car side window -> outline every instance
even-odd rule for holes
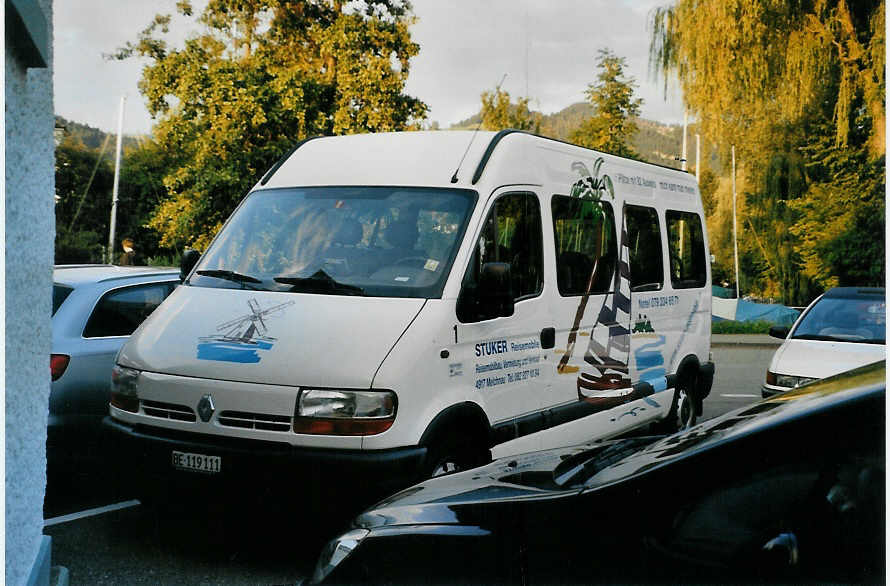
[[[660,290],[664,283],[662,252],[662,244],[659,225],[658,215],[655,209],[649,207],[626,205],[625,212],[629,250],[629,258],[631,274],[631,290],[635,292]]]
[[[761,582],[765,579],[790,583],[869,583],[882,569],[874,566],[883,551],[884,457],[875,449],[851,450],[805,461],[778,464],[712,488],[681,509],[674,519],[662,545],[669,551],[706,566],[741,564],[754,573],[741,581]]]
[[[551,202],[556,249],[557,285],[561,296],[573,296],[608,292],[612,286],[617,256],[613,210],[607,202],[554,195]]]
[[[56,315],[55,314],[67,298],[73,291],[72,287],[53,283],[53,290],[52,315]]]
[[[668,210],[666,214],[668,233],[668,244],[670,259],[671,282],[675,289],[694,288],[704,287],[707,279],[704,240],[700,217],[694,213]]]
[[[527,192],[517,192],[500,196],[493,205],[483,225],[482,231],[475,245],[472,259],[462,284],[465,291],[475,291],[478,285],[483,265],[490,262],[506,263],[510,264],[511,286],[514,300],[518,301],[539,295],[543,288],[543,254],[541,213],[537,195]],[[461,321],[474,321],[471,310],[459,306],[458,311]]]
[[[175,288],[176,282],[158,282],[115,289],[104,294],[96,305],[84,328],[83,337],[88,338],[120,336],[129,336],[160,304]]]

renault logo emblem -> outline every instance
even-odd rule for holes
[[[209,422],[215,410],[212,398],[210,394],[205,394],[199,402],[197,408],[198,414],[203,422]]]

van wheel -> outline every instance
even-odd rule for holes
[[[455,436],[447,436],[441,440],[435,441],[429,446],[424,471],[424,478],[433,478],[467,470],[482,465],[491,461],[490,451],[481,443],[474,445],[473,436],[462,438]]]
[[[694,426],[697,420],[696,412],[693,398],[689,390],[681,387],[677,389],[676,406],[673,416],[677,430],[685,430]]]
[[[661,434],[668,434],[683,430],[688,429],[695,425],[697,418],[693,397],[688,386],[689,383],[684,381],[680,383],[675,391],[670,412],[666,418],[652,425],[652,431]]]

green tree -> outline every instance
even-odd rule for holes
[[[597,63],[598,73],[597,82],[589,85],[585,95],[594,108],[593,116],[584,121],[570,136],[571,141],[582,146],[625,157],[639,158],[631,144],[637,132],[636,120],[639,116],[643,99],[633,97],[635,84],[633,78],[626,78],[624,71],[626,64],[624,58],[618,57],[606,49],[600,49]]]
[[[85,147],[78,138],[67,136],[56,148],[55,184],[57,200],[55,205],[56,227],[55,252],[55,264],[102,262],[103,246],[107,240],[110,213],[113,172],[108,156],[109,148],[103,153]]]
[[[519,97],[516,103],[512,103],[510,94],[497,87],[493,92],[487,91],[481,94],[482,107],[480,112],[483,129],[497,131],[508,129],[526,130],[535,133],[539,133],[542,117],[539,112],[531,112],[528,106],[530,98],[524,97]]]
[[[745,276],[752,292],[781,297],[788,304],[806,304],[819,289],[840,283],[863,284],[883,278],[884,254],[883,238],[874,238],[874,230],[883,226],[885,42],[884,0],[814,0],[789,2],[778,0],[680,0],[653,13],[651,64],[666,77],[677,74],[689,112],[698,118],[702,135],[719,145],[725,164],[731,144],[736,146],[740,173],[750,179],[738,192],[745,204],[739,218],[742,265],[751,271]],[[726,235],[711,231],[712,242],[723,241]],[[725,220],[715,224],[726,230]]]
[[[335,0],[290,1],[282,0],[210,0],[197,19],[203,31],[189,38],[182,49],[171,48],[163,39],[171,17],[159,14],[134,43],[124,46],[115,57],[141,56],[149,59],[139,86],[156,121],[153,131],[154,141],[170,162],[163,179],[167,194],[148,224],[160,234],[162,246],[204,248],[243,195],[280,155],[299,140],[314,135],[417,129],[427,113],[426,104],[402,92],[409,72],[409,60],[420,50],[407,29],[412,22],[410,3],[397,0],[366,0],[360,4]],[[180,0],[176,9],[186,17],[193,17],[191,3]]]
[[[805,113],[830,101],[833,133],[837,146],[845,146],[853,126],[849,123],[858,99],[875,122],[869,146],[874,154],[884,153],[884,65],[885,61],[884,0],[864,0],[850,3],[845,0],[678,0],[673,5],[653,11],[650,65],[664,75],[665,85],[672,74],[677,74],[688,108],[698,118],[703,134],[721,145],[737,144],[741,148],[740,159],[750,161],[762,154],[761,144],[773,134],[777,125],[795,124]]]
[[[140,140],[138,145],[124,152],[119,189],[119,203],[117,209],[117,233],[120,238],[129,237],[134,240],[138,261],[157,264],[157,259],[166,259],[162,264],[175,264],[174,260],[183,250],[173,247],[160,245],[158,233],[148,225],[160,204],[165,201],[167,194],[164,179],[168,169],[173,168],[175,164],[169,153],[150,137]],[[116,251],[119,252],[119,241],[116,245]]]

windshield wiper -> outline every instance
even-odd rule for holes
[[[196,271],[196,274],[223,279],[239,283],[243,286],[247,283],[262,283],[262,281],[254,277],[237,273],[229,270],[210,269]]]
[[[325,272],[320,269],[313,274],[307,277],[285,276],[273,277],[275,282],[288,285],[292,285],[291,292],[326,293],[331,293],[349,295],[364,295],[364,289],[360,287],[338,282]]]
[[[807,334],[802,334],[800,335],[794,335],[791,339],[809,340],[822,341],[845,342],[852,341],[848,338],[837,337],[829,335]]]

